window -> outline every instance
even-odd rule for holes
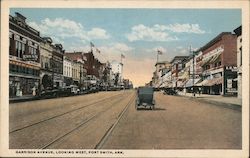
[[[37,53],[37,48],[31,47],[29,47],[29,54],[31,54],[36,55]]]
[[[15,42],[16,46],[15,49],[17,56],[18,57],[22,58],[23,53],[24,55],[25,49],[25,44],[19,41],[17,41]]]

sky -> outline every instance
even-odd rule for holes
[[[53,42],[62,44],[66,52],[75,51],[90,51],[90,41],[100,50],[100,54],[95,52],[95,54],[102,62],[116,60],[121,61],[121,53],[126,57],[122,59],[124,66],[123,71],[123,77],[131,80],[135,86],[139,86],[144,85],[151,80],[157,58],[157,50],[161,50],[163,54],[159,56],[159,61],[171,61],[174,56],[181,55],[189,55],[189,47],[191,46],[193,50],[197,49],[203,46],[215,37],[222,32],[231,32],[241,25],[241,9],[149,9],[121,9],[107,8],[103,9],[85,8],[80,9],[58,8],[10,8],[10,14],[13,15],[18,12],[25,16],[28,24],[39,31],[42,37],[48,36],[52,38]]]

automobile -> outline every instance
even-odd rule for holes
[[[74,95],[79,94],[80,90],[78,87],[79,86],[73,85],[69,85],[71,86],[67,86],[63,88],[63,92],[64,90],[65,94],[70,95]]]
[[[177,95],[177,92],[173,89],[165,89],[163,93],[165,95]]]
[[[155,102],[153,94],[154,94],[154,89],[151,87],[139,87],[137,90],[137,95],[135,107],[137,111],[139,108],[139,107],[143,106],[145,108],[149,107],[152,111],[155,107]]]

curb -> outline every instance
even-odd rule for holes
[[[230,103],[221,102],[207,99],[194,98],[189,96],[179,95],[177,96],[179,96],[188,98],[194,101],[205,103],[207,103],[211,105],[219,106],[225,108],[227,108],[239,111],[241,112],[242,110],[242,105]]]

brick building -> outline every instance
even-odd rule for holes
[[[237,80],[236,82],[237,74],[236,70],[237,62],[237,36],[229,32],[223,32],[217,36],[212,40],[198,50],[198,52],[202,51],[202,61],[201,66],[203,71],[202,73],[203,81],[196,86],[201,86],[203,90],[203,93],[212,94],[219,94],[224,95],[229,94],[233,94],[237,93]]]
[[[39,32],[31,27],[26,23],[26,17],[25,17],[19,13],[15,13],[15,17],[9,15],[9,94],[10,98],[15,97],[21,97],[25,95],[37,95],[38,90],[40,85],[40,70],[41,66],[40,61],[40,43],[42,39]]]

